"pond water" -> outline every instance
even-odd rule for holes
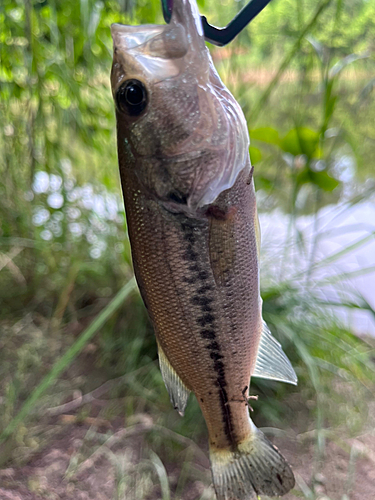
[[[363,306],[365,300],[371,308],[375,310],[375,194],[354,205],[349,202],[344,202],[322,208],[317,215],[299,216],[292,224],[290,217],[277,210],[270,213],[260,214],[260,219],[262,238],[262,267],[266,280],[271,278],[277,281],[290,280],[302,288],[308,287],[324,302],[353,302]],[[369,310],[365,311],[353,308],[333,307],[334,313],[357,335],[375,335],[375,314]]]

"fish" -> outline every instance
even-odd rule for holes
[[[170,23],[163,25],[154,24],[135,26],[115,24],[111,27],[114,48],[111,81],[116,117],[119,168],[134,270],[139,289],[155,331],[161,373],[174,408],[183,416],[191,392],[195,394],[207,425],[212,481],[218,500],[255,500],[259,495],[282,496],[295,486],[294,475],[286,460],[251,420],[249,410],[249,389],[251,376],[297,384],[297,377],[281,346],[273,336],[262,318],[262,302],[259,285],[259,258],[260,236],[252,168],[249,156],[249,134],[242,109],[219,77],[205,43],[201,20],[195,0],[174,0]]]

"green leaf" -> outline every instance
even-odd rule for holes
[[[273,181],[266,177],[262,176],[256,176],[255,180],[256,184],[256,188],[257,190],[262,189],[265,191],[269,192],[273,190],[274,185]]]
[[[327,102],[325,112],[325,118],[327,124],[329,120],[333,114],[337,100],[337,97],[339,96],[331,96]]]
[[[261,161],[262,157],[261,151],[257,148],[252,146],[250,146],[249,150],[251,162],[252,165],[254,165]]]
[[[277,130],[271,127],[259,127],[261,128],[254,129],[249,132],[250,134],[250,138],[254,140],[258,140],[266,143],[279,145],[280,141],[279,134]]]
[[[316,38],[311,35],[307,35],[306,38],[307,41],[311,44],[319,58],[322,63],[324,60],[324,47]]]
[[[351,54],[343,58],[334,65],[330,70],[328,75],[330,79],[332,79],[338,75],[345,67],[354,62],[358,60],[370,57],[370,53],[366,51],[367,52],[365,52],[361,54]]]
[[[319,172],[314,172],[312,170],[310,174],[311,182],[327,192],[331,192],[332,191],[337,187],[339,186],[340,182],[336,179],[332,177],[325,171]]]
[[[291,154],[295,156],[300,155],[306,155],[308,158],[317,157],[318,153],[317,149],[319,140],[319,133],[311,129],[304,127],[297,127],[290,130],[286,135],[281,141],[280,146],[282,150]]]
[[[365,86],[361,91],[358,98],[359,102],[361,102],[369,96],[371,92],[375,89],[375,78],[372,78]]]
[[[297,181],[300,185],[303,184],[310,183],[315,185],[327,192],[333,191],[340,183],[338,180],[332,177],[325,171],[315,172],[308,168],[306,168],[297,175]]]

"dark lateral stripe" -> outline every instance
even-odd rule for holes
[[[184,239],[190,243],[193,244],[195,241],[194,234],[191,232],[186,232],[184,235]]]
[[[189,245],[186,251],[183,256],[185,260],[191,261],[194,262],[198,260],[198,253],[193,250],[191,245]],[[199,278],[199,275],[198,276]]]
[[[203,270],[204,271],[200,271],[198,275],[198,278],[203,281],[208,279],[208,274],[207,272]]]
[[[231,409],[229,404],[228,406],[228,398],[227,393],[225,387],[227,384],[225,378],[225,373],[224,364],[220,361],[216,361],[214,365],[215,370],[218,374],[217,380],[217,384],[219,388],[219,394],[221,407],[222,419],[224,426],[224,432],[232,449],[234,450],[236,446],[236,440],[235,435],[233,429],[233,419]]]
[[[213,302],[213,298],[207,297],[208,296],[203,296],[195,295],[197,296],[193,296],[191,300],[193,304],[195,304],[201,306],[205,306]]]
[[[214,341],[215,342],[212,342],[205,347],[208,349],[213,350],[220,351],[220,347],[218,343]]]
[[[204,327],[208,325],[212,325],[213,324],[215,319],[213,315],[209,313],[203,316],[199,317],[196,321],[200,326]]]
[[[188,267],[189,271],[194,272],[199,272],[200,270],[199,266],[197,264],[193,264]]]
[[[182,222],[181,226],[186,244],[185,251],[182,257],[191,264],[188,266],[189,276],[182,277],[184,281],[189,284],[193,284],[197,283],[198,287],[195,294],[191,299],[191,303],[199,307],[203,315],[195,319],[197,324],[203,328],[199,331],[202,339],[209,341],[206,347],[212,360],[213,366],[217,376],[216,383],[218,388],[224,431],[230,445],[234,449],[236,443],[234,433],[231,409],[228,403],[228,396],[225,388],[227,384],[225,376],[225,366],[223,362],[224,357],[222,354],[221,347],[217,340],[215,329],[215,317],[213,313],[213,305],[214,299],[208,295],[213,289],[212,285],[203,283],[209,279],[209,273],[200,267],[198,259],[199,255],[195,250],[195,237],[192,225]],[[220,219],[223,215],[217,211],[211,215]]]
[[[201,337],[208,340],[214,340],[216,337],[215,331],[214,330],[204,329],[205,330],[201,330],[200,333]]]

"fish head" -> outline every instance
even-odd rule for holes
[[[237,104],[222,83],[215,70],[208,50],[205,45],[202,23],[195,0],[174,0],[170,24],[131,26],[116,24],[111,27],[114,46],[114,54],[111,77],[112,91],[116,109],[120,170],[122,177],[126,176],[126,168],[133,168],[141,184],[158,200],[173,210],[193,211],[214,200],[221,190],[230,186],[226,180],[217,187],[218,181],[223,180],[223,150],[227,149],[230,132],[220,100],[231,99]]]

